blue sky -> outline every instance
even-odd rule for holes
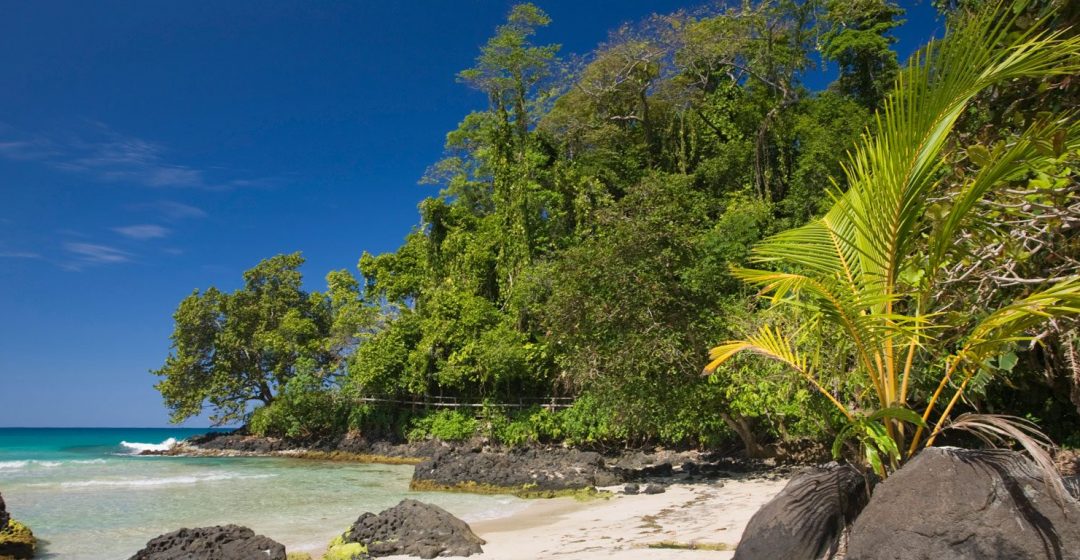
[[[163,426],[168,418],[148,370],[160,366],[168,352],[172,313],[179,300],[198,287],[236,288],[244,270],[272,254],[302,250],[309,261],[304,270],[311,289],[320,289],[327,270],[354,267],[362,251],[391,252],[418,220],[415,204],[437,189],[416,184],[424,169],[440,157],[443,138],[469,110],[484,108],[485,98],[454,81],[508,12],[512,2],[428,0],[401,2],[98,1],[0,0],[0,187],[0,426]],[[563,52],[586,53],[622,23],[687,6],[687,2],[626,0],[540,2],[554,22],[537,40],[563,44]],[[934,33],[933,11],[925,2],[915,5],[900,33],[900,51],[906,54]],[[204,418],[186,425],[207,425]]]

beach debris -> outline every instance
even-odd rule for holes
[[[851,524],[867,502],[867,486],[863,475],[851,466],[834,464],[811,469],[793,477],[781,492],[758,511],[750,520],[734,555],[734,560],[816,560],[833,557],[838,548],[842,532]]]
[[[145,547],[128,560],[189,560],[193,559],[208,560],[286,560],[286,551],[283,545],[265,536],[257,535],[249,528],[231,524],[229,525],[197,528],[191,529],[185,528],[159,536],[149,541]]]
[[[359,543],[365,546],[369,555],[375,557],[398,555],[416,556],[422,558],[435,558],[441,556],[466,556],[483,553],[481,545],[486,544],[484,540],[474,534],[467,524],[440,507],[406,498],[397,505],[378,514],[366,513],[361,515],[344,536],[344,543]]]
[[[1059,560],[1080,560],[1080,502],[1070,495],[1055,496],[1048,491],[1044,472],[1025,456],[1008,450],[969,450],[946,447],[928,447],[876,488],[870,502],[851,528],[847,560],[861,560],[877,558],[915,559],[990,560],[1051,558]]]

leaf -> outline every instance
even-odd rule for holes
[[[916,425],[925,427],[925,423],[922,419],[919,414],[912,410],[907,408],[897,407],[893,407],[879,410],[870,415],[869,419],[878,420],[888,418],[892,418]]]
[[[997,368],[1011,373],[1018,362],[1018,356],[1012,351],[999,355],[998,360]]]
[[[978,144],[967,147],[967,153],[968,157],[972,162],[981,167],[987,166],[992,162],[991,153],[986,147]]]

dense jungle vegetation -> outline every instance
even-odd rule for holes
[[[255,433],[310,438],[356,430],[379,437],[465,439],[477,434],[508,445],[557,441],[596,447],[655,444],[716,447],[737,444],[756,456],[776,453],[797,440],[831,441],[840,431],[873,442],[870,415],[903,447],[902,423],[923,424],[895,410],[928,401],[927,413],[975,411],[1019,416],[1034,421],[1057,442],[1080,446],[1080,372],[1074,319],[1078,248],[1080,135],[1073,118],[1078,99],[1074,5],[1061,1],[1016,2],[1003,8],[978,0],[939,3],[951,32],[910,62],[898,61],[892,34],[905,12],[886,0],[764,0],[660,15],[619,29],[589,55],[561,57],[559,45],[535,44],[535,32],[553,22],[534,4],[516,5],[459,81],[488,95],[488,108],[468,114],[446,138],[446,153],[421,180],[441,190],[419,203],[420,222],[394,253],[360,256],[358,275],[333,270],[322,293],[303,290],[299,253],[269,258],[244,274],[244,287],[229,294],[210,287],[186,298],[176,310],[172,352],[160,370],[158,387],[177,422],[211,407],[220,422],[246,421]],[[905,133],[925,125],[936,131],[932,153],[914,145],[924,165],[895,183],[914,187],[889,199],[911,214],[888,275],[861,267],[857,293],[843,302],[866,329],[846,327],[839,305],[822,305],[838,286],[809,290],[808,270],[835,281],[814,227],[837,223],[837,209],[903,165]],[[1023,307],[1029,318],[975,353],[966,350],[995,310],[1031,300],[1063,283],[1067,293],[1040,308]],[[1033,40],[1056,40],[1058,54],[1011,68],[1006,47]],[[804,83],[824,63],[838,68],[834,82],[817,92]],[[842,256],[871,259],[870,250],[851,241]],[[952,376],[948,359],[964,355],[963,375]],[[726,340],[746,343],[718,347],[706,376],[707,350]],[[867,238],[868,219],[843,226]],[[867,217],[891,207],[887,201],[862,208]],[[977,73],[983,64],[1000,66],[993,80]],[[475,404],[479,407],[423,406],[415,402]]]

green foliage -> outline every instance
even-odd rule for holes
[[[849,186],[823,217],[766,239],[754,248],[755,269],[738,269],[736,275],[770,295],[773,306],[787,305],[809,313],[805,329],[822,332],[839,331],[852,343],[846,349],[846,381],[858,389],[855,400],[832,388],[818,357],[805,351],[798,330],[766,324],[740,339],[728,341],[710,351],[710,371],[744,350],[780,362],[836,407],[849,423],[842,436],[854,435],[862,444],[867,462],[884,477],[884,458],[892,468],[923,445],[931,445],[968,387],[986,382],[996,371],[1010,371],[1017,361],[1007,356],[1017,341],[1032,339],[1031,331],[1053,317],[1068,317],[1080,310],[1080,277],[1038,279],[1039,286],[968,314],[950,311],[948,271],[956,260],[969,256],[966,238],[993,233],[973,210],[999,185],[1020,179],[1079,140],[1080,128],[1062,124],[1068,119],[1046,115],[991,154],[975,150],[983,164],[953,187],[943,180],[944,160],[961,114],[981,92],[1019,78],[1048,79],[1075,71],[1080,59],[1080,39],[1038,29],[1011,31],[1016,12],[1004,6],[957,21],[944,41],[930,45],[901,75],[882,112],[844,168]],[[1009,428],[998,417],[987,420],[969,417],[967,426],[1026,437],[1024,429]],[[921,439],[931,415],[938,417],[929,436]],[[1006,236],[1016,236],[1024,230],[1015,221]],[[952,395],[943,409],[934,408],[944,394]],[[933,387],[929,395],[917,392],[924,382]],[[1044,141],[1059,137],[1058,150]],[[941,201],[942,207],[931,208],[931,200]],[[964,267],[963,277],[977,273]],[[911,411],[921,403],[922,414]],[[862,411],[873,411],[864,421]]]
[[[244,418],[249,401],[271,404],[281,389],[300,371],[326,379],[340,371],[342,353],[350,344],[351,333],[363,322],[357,309],[358,286],[346,272],[330,274],[330,294],[308,293],[301,288],[302,278],[299,268],[305,260],[297,253],[268,258],[244,273],[244,287],[228,294],[211,287],[203,292],[196,291],[181,302],[174,316],[175,326],[172,338],[172,350],[163,367],[152,373],[163,378],[156,386],[172,413],[172,421],[178,422],[200,413],[207,402],[214,408],[216,422],[223,423]]]
[[[876,109],[890,89],[899,69],[896,54],[889,48],[897,40],[887,34],[903,22],[895,19],[905,11],[887,0],[828,0],[826,6],[825,19],[830,26],[821,39],[823,44],[822,55],[840,64],[840,76],[835,85],[840,90],[859,100],[866,108]]]
[[[359,258],[360,282],[342,270],[329,273],[324,295],[300,290],[299,255],[276,256],[247,273],[245,288],[228,295],[212,288],[183,300],[159,388],[178,421],[210,404],[221,420],[242,419],[252,400],[264,403],[250,418],[255,432],[305,438],[354,430],[370,437],[463,439],[479,434],[510,446],[561,441],[598,447],[649,444],[718,446],[738,438],[751,453],[765,453],[774,440],[807,437],[822,440],[860,418],[880,389],[865,374],[886,363],[903,372],[908,347],[913,357],[905,389],[912,402],[929,400],[949,365],[930,357],[973,347],[971,374],[945,384],[965,393],[957,406],[994,407],[1056,419],[1057,433],[1067,434],[1080,420],[1069,408],[1070,383],[1039,384],[1038,357],[996,337],[1008,329],[1008,316],[987,314],[1031,294],[1027,284],[1001,288],[990,276],[1064,277],[1075,272],[1075,242],[1070,236],[1078,151],[1071,125],[1045,113],[1077,104],[1074,85],[1012,60],[1010,74],[979,80],[973,69],[987,59],[976,33],[932,50],[903,70],[891,49],[902,10],[886,0],[803,2],[763,0],[661,15],[618,29],[588,56],[560,61],[557,46],[532,42],[551,19],[532,3],[515,6],[459,80],[486,95],[488,106],[467,114],[445,138],[446,156],[428,169],[421,182],[440,189],[419,203],[420,221],[396,251]],[[712,341],[749,337],[770,351],[731,360],[709,379],[700,375],[702,357]],[[1051,14],[1049,0],[1011,6],[1016,19],[985,31],[1002,44],[1017,40],[1043,14],[1061,26],[1069,17]],[[817,54],[840,65],[839,79],[823,92],[801,87]],[[425,403],[432,395],[488,405],[478,423],[471,415],[402,403]],[[508,410],[492,405],[553,396],[576,399],[567,410]],[[847,430],[885,465],[895,457],[871,425]],[[783,307],[763,308],[743,279],[762,285]],[[1049,363],[1067,363],[1060,340],[1046,336]],[[869,409],[898,406],[899,381],[890,378],[891,393]],[[891,416],[877,420],[909,436],[916,424]],[[888,190],[887,204],[910,203],[887,213],[873,189]],[[963,280],[954,277],[977,264],[993,271]],[[994,387],[1002,378],[1026,390],[1003,394]],[[1039,236],[1017,236],[1017,223],[1034,223]],[[982,10],[983,0],[964,0],[958,14]],[[886,98],[898,74],[905,78],[894,102]],[[771,357],[803,369],[794,378]],[[924,330],[927,320],[963,328]],[[1064,300],[1027,300],[1028,304],[1053,307]],[[898,126],[900,110],[913,119]]]
[[[410,429],[407,435],[409,441],[418,441],[431,438],[435,438],[445,441],[460,441],[468,439],[476,435],[478,428],[478,422],[473,414],[452,409],[443,409],[416,417],[412,420]]]
[[[482,428],[482,433],[496,442],[513,447],[539,443],[545,443],[563,440],[563,417],[560,413],[538,406],[513,411],[508,414],[501,409],[494,407],[485,407],[483,416],[486,423]]]
[[[282,436],[292,438],[306,438],[339,434],[347,429],[350,417],[348,405],[338,392],[323,387],[319,381],[308,373],[301,373],[289,380],[276,400],[255,410],[251,416],[248,425],[253,434],[264,436]]]

